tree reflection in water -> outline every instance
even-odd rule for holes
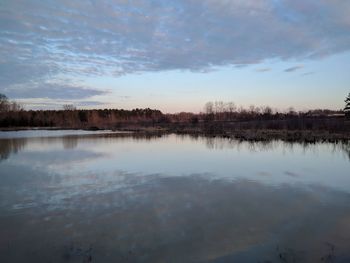
[[[276,140],[254,141],[248,141],[217,137],[202,137],[205,139],[205,143],[208,149],[215,150],[234,149],[238,150],[244,145],[251,152],[261,152],[272,151],[281,146],[282,142],[282,147],[284,151],[293,151],[294,147],[298,146],[302,146],[305,152],[311,149],[314,151],[317,150],[314,146],[316,145],[325,143],[326,144],[332,145],[332,151],[335,152],[341,151],[350,159],[350,141],[343,141],[331,143],[327,142],[315,142],[313,143],[301,141],[293,141],[295,142],[287,141]],[[196,140],[199,138],[195,137],[192,139]]]
[[[283,151],[293,151],[294,146],[302,146],[305,152],[310,149],[315,150],[314,146],[321,143],[315,143],[295,141],[295,142],[275,140],[257,141],[247,141],[228,138],[192,135],[177,135],[179,139],[187,139],[189,138],[194,141],[204,141],[207,148],[213,150],[234,149],[239,151],[242,146],[246,147],[251,152],[263,152],[275,150],[278,146],[279,148],[282,142]],[[49,143],[53,141],[62,140],[63,148],[67,150],[77,148],[79,141],[95,140],[97,138],[101,138],[105,140],[120,141],[126,140],[139,141],[150,141],[165,137],[170,135],[164,134],[132,134],[113,133],[109,134],[99,134],[79,135],[55,137],[40,138]],[[24,149],[29,140],[34,138],[8,138],[6,139],[0,139],[0,161],[8,158],[11,154],[15,154]],[[326,144],[331,144],[334,152],[340,151],[344,153],[350,161],[350,141],[340,141],[342,142],[328,143]]]
[[[27,139],[25,138],[15,138],[11,139],[0,139],[0,161],[9,158],[10,154],[15,154],[24,149],[27,143]]]

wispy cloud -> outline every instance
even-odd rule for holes
[[[255,70],[258,72],[266,72],[271,71],[271,68],[260,68]]]
[[[315,74],[315,72],[306,72],[301,74],[303,75],[301,76],[306,76]]]
[[[103,107],[109,103],[105,103],[98,101],[83,101],[67,99],[58,99],[36,98],[31,98],[29,99],[18,99],[17,101],[25,107],[27,108],[34,109],[62,109],[64,105],[68,104],[73,105],[78,108],[88,108],[92,107],[95,108],[99,108]]]
[[[298,66],[295,66],[285,69],[284,72],[288,72],[288,73],[297,71],[298,70],[303,68],[305,66],[301,65],[296,65]]]
[[[88,98],[94,96],[103,95],[109,92],[105,90],[94,89],[77,86],[68,84],[48,83],[44,82],[42,83],[32,83],[28,86],[18,85],[14,85],[9,87],[2,90],[1,91],[6,94],[11,98],[38,98],[61,99],[81,99]]]

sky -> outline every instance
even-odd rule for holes
[[[344,107],[344,99],[350,91],[350,1],[337,0],[142,0],[0,0],[0,92],[21,103],[28,109],[59,109],[65,104],[73,104],[79,108],[156,108],[169,113],[185,111],[200,112],[207,101],[232,101],[238,106],[270,106],[279,110],[284,110],[292,106],[297,110],[306,110],[316,108],[340,109]]]

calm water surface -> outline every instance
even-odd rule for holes
[[[350,143],[334,144],[327,143],[311,144],[287,143],[279,141],[254,143],[226,139],[169,135],[154,137],[133,136],[126,134],[112,134],[89,132],[55,131],[0,132],[0,262],[350,262]]]

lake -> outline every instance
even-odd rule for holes
[[[280,141],[260,142],[249,142],[215,137],[168,135],[150,136],[134,135],[126,133],[67,131],[19,131],[15,132],[0,132],[0,262],[350,262],[350,143],[289,143]]]

